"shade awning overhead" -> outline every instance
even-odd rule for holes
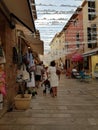
[[[32,49],[33,50],[39,54],[42,54],[43,56],[44,48],[44,44],[42,40],[36,39],[32,39],[31,44],[30,42],[30,46]]]
[[[42,40],[38,39],[35,38],[27,35],[25,37],[20,35],[20,37],[26,41],[28,46],[30,47],[32,51],[34,51],[38,54],[42,54],[43,56],[44,48],[44,42]]]
[[[27,40],[28,42],[29,40],[30,46],[32,49],[33,50],[39,54],[43,54],[44,50],[44,45],[43,41],[37,38],[35,38],[29,35],[25,35],[25,37]]]
[[[75,62],[83,61],[83,56],[80,54],[74,54],[72,57],[72,61]]]
[[[5,6],[9,11],[9,12],[12,16],[13,17],[18,21],[28,28],[30,31],[35,32],[35,27],[34,20],[32,14],[30,5],[29,0],[1,0],[5,5]]]
[[[83,57],[91,56],[97,53],[98,52],[98,48],[95,48],[95,49],[88,51],[84,53],[83,52]]]

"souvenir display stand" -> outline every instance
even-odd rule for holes
[[[2,65],[0,65],[0,109],[3,109],[3,103],[4,105],[3,98],[6,94],[6,86],[5,77],[4,66]]]

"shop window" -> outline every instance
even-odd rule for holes
[[[76,20],[73,22],[75,27],[77,24]]]
[[[96,37],[97,39],[97,34],[96,25],[94,24],[92,25],[90,25],[92,26],[87,28],[88,44],[88,48],[96,48],[97,44],[96,39],[97,41]]]
[[[88,26],[87,31],[88,43],[88,48],[92,48],[91,39],[91,28],[89,27]]]
[[[74,26],[77,26],[78,24],[78,19],[75,19],[73,22]]]
[[[68,58],[67,63],[67,68],[70,68],[70,60]]]
[[[96,43],[97,39],[97,35],[96,24],[94,24],[91,26],[92,32],[91,31],[92,40],[93,44],[92,42],[92,48],[96,48],[97,46],[97,41]]]
[[[89,69],[89,57],[84,57],[84,69]]]
[[[88,20],[92,20],[96,17],[95,12],[95,1],[94,0],[92,1],[88,1]]]
[[[76,35],[76,44],[78,49],[80,46],[79,42],[80,40],[80,36],[78,32]]]

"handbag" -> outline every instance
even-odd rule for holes
[[[19,83],[23,82],[22,75],[22,70],[20,68],[17,72],[16,82]]]
[[[29,68],[29,72],[34,72],[35,70],[35,65],[34,65]]]
[[[26,81],[26,80],[30,80],[30,76],[26,69],[26,67],[27,66],[23,65],[23,70],[22,75],[22,79]]]
[[[17,83],[21,83],[21,82],[30,80],[30,78],[29,74],[26,69],[26,67],[27,66],[23,65],[20,67],[22,68],[17,71],[17,76],[16,81]]]
[[[60,75],[61,74],[60,70],[57,69],[56,72],[57,75]]]

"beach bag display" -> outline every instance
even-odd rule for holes
[[[20,69],[18,69],[17,72],[16,82],[19,83],[23,82],[22,75],[22,70]]]
[[[23,65],[23,70],[22,75],[22,79],[26,81],[30,80],[30,76],[26,69],[26,67],[27,66]]]
[[[30,80],[30,76],[26,69],[26,67],[27,66],[23,65],[20,67],[22,68],[17,71],[17,75],[16,82],[18,82],[29,81]]]

